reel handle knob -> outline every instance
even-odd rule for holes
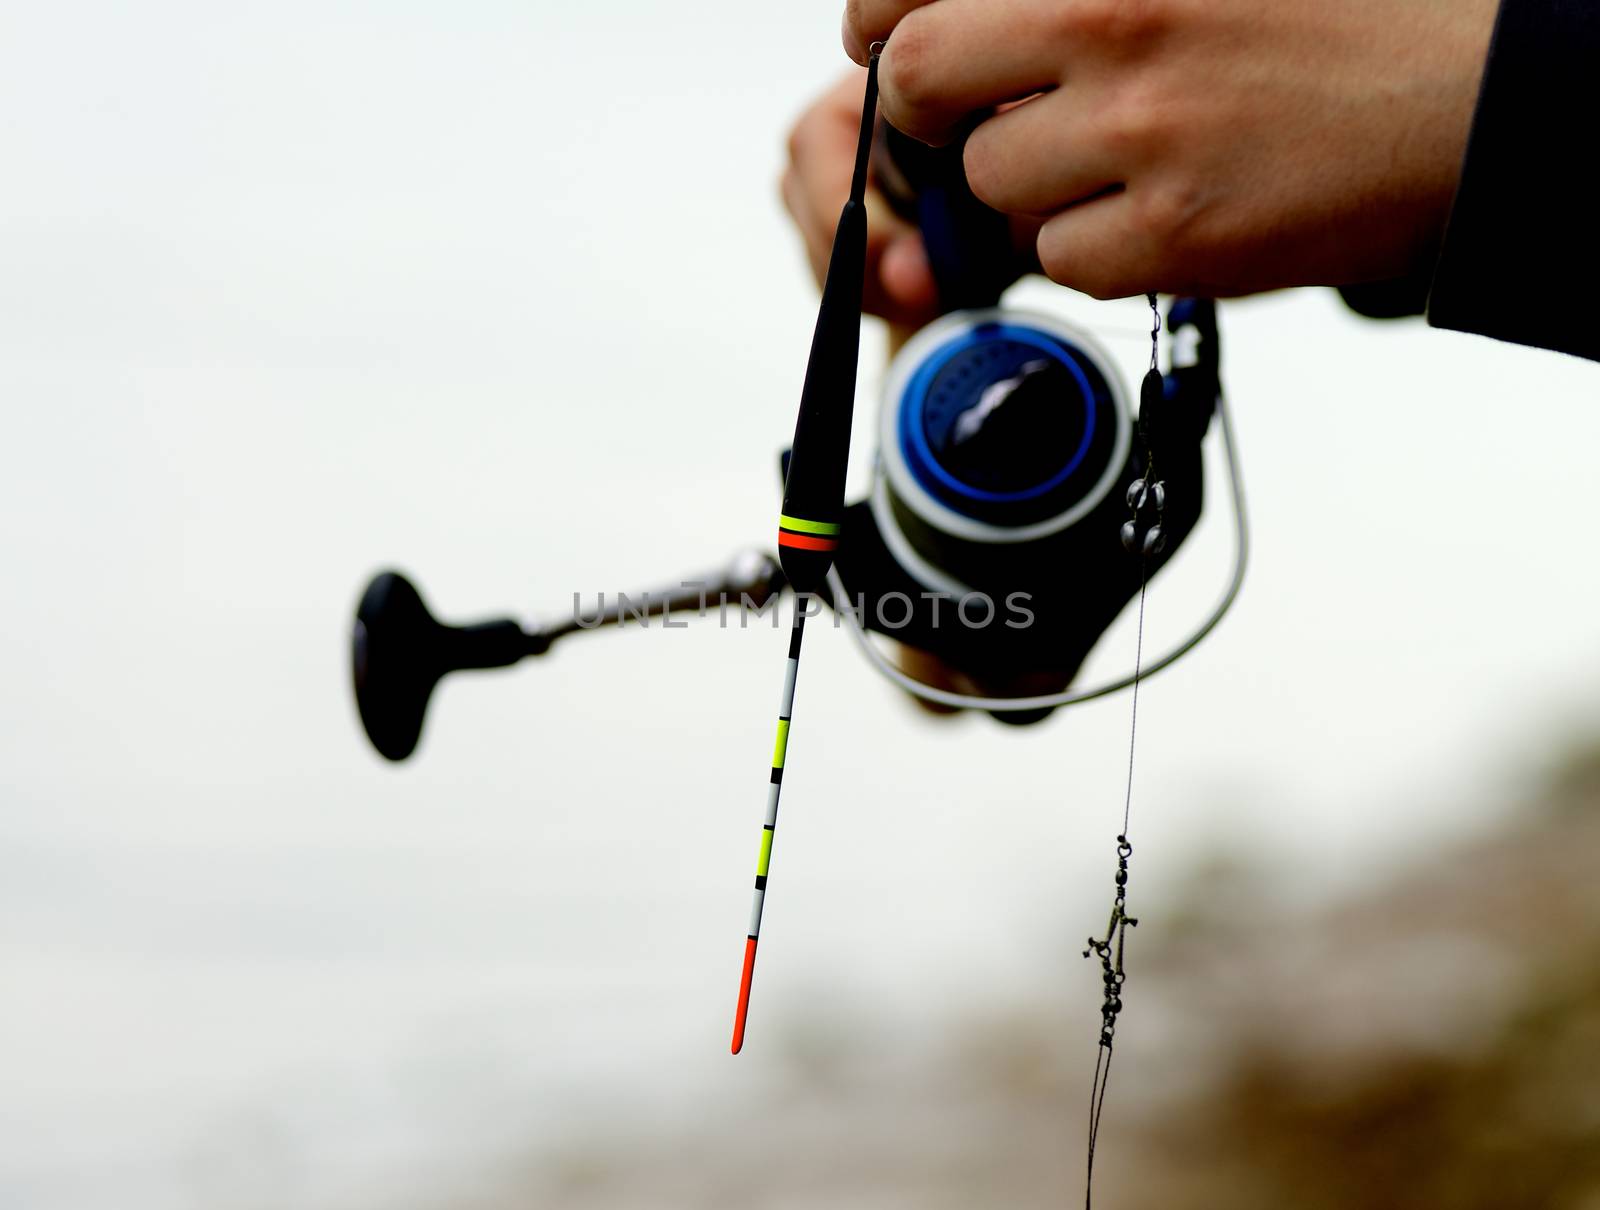
[[[389,761],[402,761],[416,749],[432,691],[442,677],[452,671],[505,667],[548,649],[548,640],[538,634],[529,634],[513,619],[497,619],[459,626],[443,624],[432,615],[415,586],[399,572],[385,571],[373,578],[360,599],[352,632],[352,671],[358,710],[364,727],[374,747]]]

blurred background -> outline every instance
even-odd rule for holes
[[[748,1046],[726,1054],[784,634],[705,623],[587,637],[522,670],[446,682],[416,759],[389,767],[361,736],[347,682],[347,622],[369,573],[404,567],[443,617],[562,614],[583,594],[669,584],[768,537],[816,296],[775,189],[791,118],[842,69],[837,2],[659,4],[61,2],[0,12],[0,1207],[10,1210],[584,1206],[1052,1206],[1076,1198],[1100,988],[1081,939],[1106,919],[1129,705],[1115,697],[1018,731],[982,719],[928,720],[876,678],[840,632],[810,639]],[[1424,328],[1358,321],[1324,290],[1228,304],[1223,345],[1258,540],[1251,580],[1224,628],[1141,697],[1129,989],[1096,1186],[1104,1205],[1600,1205],[1600,761],[1600,628],[1585,452],[1600,442],[1600,382],[1595,365]],[[1227,527],[1220,500],[1149,598],[1150,642],[1185,634],[1226,577]],[[1034,281],[1015,296],[1098,327],[1132,373],[1143,355],[1141,304],[1099,304]],[[860,416],[877,405],[884,339],[866,336]],[[1128,618],[1107,634],[1086,676],[1129,663]],[[858,424],[853,480],[865,484],[872,425]]]

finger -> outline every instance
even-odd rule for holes
[[[859,133],[861,98],[866,74],[858,71],[849,73],[798,121],[788,139],[789,164],[803,195],[803,209],[812,225],[805,230],[809,240],[826,226],[828,241],[850,188]]]
[[[795,171],[790,167],[783,175],[780,186],[781,196],[802,238],[802,243],[815,278],[820,284],[825,274],[827,256],[825,238],[812,212],[810,203]]]
[[[847,54],[856,63],[865,66],[869,56],[869,49],[873,43],[887,40],[899,21],[910,11],[931,2],[931,0],[847,0],[843,18],[842,37]]]
[[[894,214],[880,193],[869,188],[866,201],[869,215],[869,240],[862,309],[896,323],[920,326],[938,316],[937,291],[920,235]],[[783,201],[799,228],[810,267],[819,286],[826,277],[836,222],[831,203],[822,215],[814,211],[810,196],[792,167],[784,173],[781,183]]]
[[[994,673],[978,674],[964,670],[925,650],[900,644],[895,653],[896,661],[904,672],[928,686],[958,693],[997,697],[1016,697],[1058,693],[1066,689],[1074,675],[1069,671],[1040,671],[1009,675]],[[933,714],[955,714],[961,710],[913,697],[914,702]]]
[[[1138,164],[1126,162],[1127,146],[1112,147],[1102,132],[1097,103],[1073,86],[1040,97],[990,117],[973,130],[966,143],[964,160],[967,182],[977,197],[993,208],[1012,214],[1047,216],[1127,180]]]
[[[938,293],[924,243],[919,234],[909,231],[892,238],[885,248],[878,267],[878,275],[886,300],[896,306],[896,314],[890,318],[902,323],[925,322],[932,319],[938,311]]]
[[[869,231],[863,310],[898,324],[921,326],[938,316],[937,292],[921,236],[917,229],[896,216],[883,195],[869,187],[866,197]]]
[[[1122,298],[1165,288],[1162,242],[1154,238],[1140,200],[1128,189],[1079,203],[1049,218],[1039,232],[1037,246],[1041,267],[1051,280],[1101,299]]]
[[[782,198],[804,237],[808,258],[820,285],[825,275],[840,212],[849,193],[859,130],[859,112],[864,73],[853,72],[804,116],[791,133],[789,144],[790,164],[781,183]],[[868,273],[864,305],[869,312],[900,322],[925,322],[937,314],[936,291],[916,229],[898,216],[875,188],[869,188],[866,201],[868,214]]]
[[[901,20],[883,53],[879,68],[880,108],[894,127],[933,145],[946,142],[967,115],[1055,88],[1063,79],[1064,48],[1048,33],[1052,28],[1041,0],[943,0],[915,11]]]

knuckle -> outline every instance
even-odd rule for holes
[[[1165,181],[1135,191],[1132,198],[1133,226],[1139,237],[1165,249],[1177,251],[1189,246],[1204,203],[1201,190],[1191,183],[1180,181]]]
[[[1145,162],[1168,142],[1171,109],[1150,86],[1124,88],[1108,107],[1097,125],[1096,134],[1108,152],[1116,157],[1118,163],[1131,166]]]
[[[940,86],[935,58],[936,49],[926,21],[918,19],[923,10],[917,10],[900,22],[886,48],[879,66],[880,87],[886,117],[900,130],[918,137],[938,132],[938,121],[933,111],[937,104]]]
[[[1164,31],[1169,24],[1171,0],[1075,0],[1058,9],[1062,35],[1076,41],[1088,41],[1103,49],[1136,50],[1147,45]]]

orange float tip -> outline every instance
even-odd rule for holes
[[[756,938],[748,937],[746,942],[733,1036],[731,1046],[731,1053],[737,1056],[741,1051],[744,1039],[757,942]]]

